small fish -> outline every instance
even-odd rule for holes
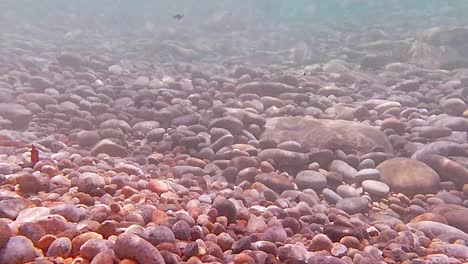
[[[30,158],[30,160],[33,165],[36,164],[39,160],[39,152],[35,147],[34,145],[31,145]]]
[[[177,14],[173,16],[173,18],[179,20],[183,18],[185,16],[182,14]]]

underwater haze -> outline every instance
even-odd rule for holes
[[[178,0],[168,1],[132,0],[0,0],[0,264],[39,263],[141,264],[188,263],[268,264],[285,263],[422,263],[468,263],[468,0],[413,0]]]

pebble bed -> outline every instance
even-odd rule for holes
[[[180,62],[153,63],[150,57],[123,60],[118,54],[98,47],[90,51],[78,51],[77,39],[61,44],[19,34],[4,33],[0,58],[0,263],[150,264],[157,263],[337,263],[465,263],[468,259],[468,72],[455,63],[437,61],[441,36],[451,49],[465,52],[455,36],[468,36],[468,29],[460,27],[422,29],[422,36],[410,44],[388,39],[384,32],[354,33],[348,44],[355,49],[343,49],[339,53],[358,56],[360,63],[335,58],[305,67],[291,64],[290,57],[304,58],[298,52],[263,55],[283,62],[259,66],[234,62],[220,64],[194,61],[204,52],[199,46],[167,43],[160,53],[171,52]],[[40,161],[28,168],[31,143],[39,150]],[[390,62],[383,53],[391,47],[407,55],[404,59],[395,55]],[[362,55],[372,48],[376,55]]]

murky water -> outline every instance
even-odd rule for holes
[[[468,15],[468,1],[406,0],[338,0],[332,1],[286,0],[177,0],[173,1],[81,0],[1,0],[0,5],[0,264],[19,263],[436,263],[465,263],[468,259]]]

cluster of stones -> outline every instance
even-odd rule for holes
[[[0,263],[144,263],[463,263],[468,257],[468,165],[468,113],[466,105],[468,93],[468,74],[462,71],[432,70],[404,63],[388,63],[379,74],[352,69],[351,65],[338,60],[330,61],[318,68],[311,68],[306,75],[295,69],[280,70],[273,66],[265,69],[243,66],[233,68],[178,64],[157,68],[149,63],[115,64],[105,55],[90,60],[73,53],[58,54],[55,58],[47,52],[49,63],[45,69],[21,61],[22,68],[11,62],[0,79],[0,159]],[[31,168],[19,166],[28,159],[30,141],[40,150],[41,160]]]

